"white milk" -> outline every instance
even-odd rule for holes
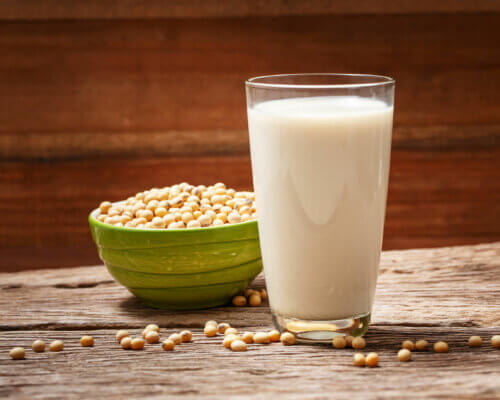
[[[296,98],[263,102],[248,110],[253,175],[257,206],[261,248],[267,285],[272,311],[281,316],[313,320],[334,320],[360,315],[371,311],[377,278],[384,222],[390,155],[393,108],[378,100],[352,96],[339,97]]]

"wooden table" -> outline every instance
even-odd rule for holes
[[[102,266],[0,274],[0,398],[67,398],[108,399],[138,397],[153,398],[167,395],[171,398],[252,398],[265,399],[340,398],[357,399],[380,398],[428,398],[485,399],[500,398],[500,350],[491,347],[490,336],[500,333],[500,242],[482,245],[433,249],[385,252],[382,258],[372,325],[366,337],[368,343],[365,352],[377,351],[381,359],[377,369],[357,368],[352,365],[353,349],[336,350],[326,345],[251,345],[246,353],[234,353],[222,347],[222,337],[206,338],[201,331],[207,319],[225,321],[242,330],[267,330],[272,327],[268,307],[248,308],[227,307],[195,312],[167,312],[147,308],[114,282]],[[124,351],[117,345],[114,336],[117,328],[126,328],[137,335],[147,323],[158,322],[163,336],[187,327],[194,332],[194,342],[176,347],[175,352],[164,352],[159,345],[147,345],[145,351]],[[399,363],[396,355],[402,341],[408,339],[446,340],[450,346],[450,353],[414,352],[411,363]],[[32,353],[31,344],[35,338],[65,340],[65,350],[60,353]],[[27,351],[25,360],[11,361],[7,352],[14,346],[24,346]],[[94,348],[81,348],[79,337],[90,333],[97,341]],[[471,334],[483,337],[483,347],[469,348],[466,341]],[[261,288],[265,282],[260,276],[253,285]]]

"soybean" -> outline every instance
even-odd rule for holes
[[[182,338],[180,334],[178,333],[173,333],[175,334],[171,334],[168,339],[172,340],[176,346],[182,343]]]
[[[254,342],[254,333],[252,332],[246,332],[242,335],[242,339],[245,343],[250,344]]]
[[[223,334],[224,334],[227,329],[230,328],[230,325],[226,323],[220,323],[219,325],[218,323],[217,329],[218,333]]]
[[[379,360],[378,354],[373,352],[370,352],[366,357],[365,362],[367,366],[372,368],[378,366]]]
[[[468,341],[468,343],[470,347],[479,347],[482,345],[482,341],[481,337],[477,336],[471,336]]]
[[[365,366],[366,361],[364,355],[360,353],[356,353],[353,357],[353,364],[358,367],[362,367]]]
[[[215,325],[206,325],[204,329],[204,334],[208,337],[212,337],[216,336],[217,332],[217,326]]]
[[[225,330],[224,335],[235,334],[235,335],[238,334],[238,330],[236,328],[230,327]]]
[[[234,296],[232,300],[233,305],[239,307],[245,306],[247,303],[247,299],[243,296]]]
[[[276,342],[280,341],[280,337],[281,335],[279,331],[275,330],[271,330],[269,333],[269,338],[270,342]]]
[[[146,332],[145,338],[147,342],[147,343],[151,344],[158,343],[160,339],[160,336],[158,332],[153,330],[150,330]]]
[[[128,336],[125,337],[124,336],[120,342],[121,347],[124,349],[130,349],[132,345],[132,338]]]
[[[32,344],[32,349],[33,351],[38,353],[43,352],[45,351],[46,345],[44,341],[42,340],[35,340]]]
[[[233,189],[211,186],[207,187],[203,185],[195,187],[187,183],[161,188],[154,188],[129,197],[123,201],[115,203],[104,201],[99,206],[96,217],[100,222],[116,226],[123,226],[127,228],[146,229],[175,229],[207,227],[238,223],[256,219],[255,196],[252,192],[237,192]]]
[[[10,350],[9,354],[12,359],[17,360],[24,359],[25,357],[25,352],[24,348],[20,347],[15,347]]]
[[[400,349],[402,350],[399,350],[397,357],[398,356],[399,361],[403,362],[407,362],[410,361],[411,357],[411,351],[407,349]]]
[[[144,348],[145,342],[143,339],[139,338],[135,338],[131,340],[131,346],[132,350],[141,350]]]
[[[181,340],[183,342],[191,342],[192,338],[192,332],[188,330],[183,330],[185,331],[180,332]]]
[[[58,352],[63,350],[64,349],[64,345],[63,341],[59,340],[54,340],[54,341],[50,343],[49,348],[50,351],[54,352]]]
[[[254,334],[254,343],[259,344],[266,344],[270,343],[270,338],[268,333],[264,332],[258,332]]]
[[[352,341],[352,347],[355,349],[363,349],[366,345],[366,341],[361,337],[355,337]]]
[[[285,332],[281,335],[280,339],[282,344],[285,345],[293,345],[297,342],[296,341],[295,335],[289,332]]]
[[[167,340],[163,341],[162,346],[163,350],[167,351],[171,351],[174,350],[175,346],[175,342],[169,339],[165,339]]]
[[[435,343],[433,347],[434,347],[434,351],[441,353],[448,352],[449,348],[448,344],[446,342],[442,341],[439,341]]]
[[[347,343],[344,337],[342,336],[337,336],[333,338],[332,343],[333,347],[337,349],[341,349],[346,347]]]
[[[415,344],[410,340],[405,340],[402,344],[402,348],[412,351],[415,349]]]
[[[423,351],[427,349],[429,342],[425,340],[418,340],[415,344],[415,346],[416,350],[421,351]]]
[[[251,307],[256,307],[260,306],[262,301],[261,298],[260,294],[255,293],[251,295],[250,296],[248,301]]]
[[[85,335],[87,336],[82,336],[82,339],[81,337],[80,342],[81,346],[86,347],[93,347],[94,345],[94,340],[92,336],[89,336]]]
[[[121,343],[121,340],[125,337],[126,337],[130,336],[128,331],[126,330],[119,330],[116,334],[115,336],[118,343]]]
[[[240,340],[233,340],[231,344],[231,350],[237,352],[246,351],[247,349],[247,345],[244,341]]]
[[[223,346],[226,348],[231,348],[231,345],[233,341],[242,339],[240,337],[234,334],[230,334],[226,336],[225,337],[223,341]]]

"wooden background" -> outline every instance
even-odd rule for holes
[[[86,216],[102,200],[118,200],[145,188],[187,181],[197,184],[223,181],[236,188],[252,188],[246,125],[244,79],[256,75],[297,72],[354,72],[390,75],[396,78],[395,128],[384,249],[396,249],[500,241],[500,2],[496,1],[381,1],[341,1],[229,0],[225,2],[157,0],[143,3],[102,1],[72,2],[61,0],[19,2],[4,0],[0,5],[0,270],[9,271],[31,268],[94,264],[99,262],[88,231]]]

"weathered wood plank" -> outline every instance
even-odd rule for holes
[[[75,2],[64,0],[48,0],[41,2],[34,0],[23,0],[22,4],[14,0],[3,0],[0,4],[0,20],[46,20],[69,19],[116,19],[165,18],[233,17],[277,15],[281,16],[298,15],[318,15],[333,14],[340,15],[363,14],[399,14],[440,13],[458,13],[462,12],[475,13],[493,11],[500,11],[500,3],[495,0],[476,0],[472,1],[444,0],[437,2],[429,0],[422,0],[418,2],[394,0],[383,1],[377,0],[367,0],[359,1],[354,4],[348,0],[310,0],[306,2],[298,0],[226,0],[222,2],[215,0],[149,0],[144,3],[131,0],[123,0],[118,3],[111,0],[91,0],[84,2]]]
[[[500,325],[500,282],[497,275],[500,265],[500,242],[487,245],[404,251],[383,252],[373,318],[378,325],[489,327]],[[271,319],[267,307],[251,308],[224,307],[216,309],[178,313],[151,309],[144,306],[124,289],[113,282],[103,266],[66,270],[29,271],[13,274],[0,273],[0,308],[2,315],[0,330],[25,329],[82,329],[117,328],[121,326],[140,327],[153,320],[168,328],[179,326],[202,327],[206,319],[229,319],[236,327],[270,325]],[[263,277],[256,279],[255,286],[263,286]],[[439,298],[439,307],[432,306]],[[15,309],[9,306],[16,303]]]
[[[262,345],[251,345],[246,353],[235,353],[223,348],[221,337],[205,338],[200,329],[193,330],[194,342],[176,347],[172,353],[163,352],[159,345],[147,345],[143,352],[123,351],[114,340],[114,330],[78,331],[21,331],[0,333],[0,393],[2,397],[57,398],[154,398],[161,396],[184,399],[221,397],[262,399],[275,398],[283,399],[328,398],[370,399],[375,398],[402,399],[448,398],[459,399],[497,399],[500,395],[500,375],[498,371],[499,351],[491,347],[487,341],[495,331],[494,329],[461,328],[445,329],[441,328],[383,327],[374,326],[367,336],[366,352],[377,351],[380,361],[378,369],[360,369],[352,365],[353,349],[334,350],[329,346],[313,346],[301,345],[285,347],[280,344]],[[402,364],[395,358],[401,342],[408,338],[417,339],[424,338],[431,342],[446,339],[450,346],[449,354],[436,354],[431,351],[414,353],[411,363]],[[12,345],[20,345],[29,349],[34,338],[41,338],[47,342],[56,338],[66,341],[63,353],[27,354],[26,360],[13,362],[5,357]],[[470,349],[466,343],[469,335],[481,335],[485,342],[481,348]],[[79,338],[85,334],[92,334],[97,344],[93,348],[81,348]],[[176,330],[168,329],[161,332],[165,336]],[[248,326],[249,330],[263,328]]]
[[[0,335],[0,396],[10,398],[145,398],[176,398],[301,399],[305,398],[396,399],[452,398],[457,399],[500,399],[499,351],[489,345],[489,338],[500,330],[499,278],[500,242],[487,245],[386,252],[383,255],[373,324],[366,337],[368,346],[362,352],[376,351],[381,359],[378,369],[360,369],[352,366],[353,349],[335,350],[330,346],[311,346],[251,345],[246,353],[234,353],[221,347],[221,337],[205,338],[201,328],[206,319],[225,321],[246,330],[260,330],[272,328],[267,307],[237,309],[231,307],[188,313],[173,313],[145,309],[114,285],[102,267],[33,271],[11,274],[0,274],[0,312],[2,316]],[[193,329],[194,342],[176,347],[173,353],[163,352],[159,345],[147,345],[143,352],[123,351],[114,340],[115,328],[128,328],[136,336],[145,323],[160,322],[162,337],[186,327]],[[450,346],[450,353],[414,352],[411,363],[400,363],[395,356],[403,339],[425,339],[431,342],[446,340]],[[57,338],[65,341],[64,352],[35,354],[29,350],[35,337],[49,342]],[[11,362],[7,352],[13,345],[28,348],[26,360]],[[95,348],[81,348],[78,338],[90,333],[96,341]],[[480,335],[484,342],[481,348],[469,348],[466,341],[470,335]],[[264,283],[260,277],[254,285],[260,287]]]
[[[411,15],[224,18],[214,19],[106,21],[0,23],[0,90],[8,95],[0,96],[0,132],[34,133],[137,132],[240,130],[246,128],[244,81],[252,76],[288,72],[343,72],[378,73],[392,76],[397,80],[395,126],[500,125],[499,94],[500,53],[496,51],[499,33],[498,14],[458,15]]]
[[[151,159],[102,159],[21,163],[11,162],[0,165],[0,211],[3,219],[0,228],[0,269],[14,271],[20,268],[48,267],[98,263],[97,255],[88,230],[87,214],[105,198],[114,202],[144,189],[186,181],[198,184],[222,181],[238,189],[252,188],[249,156],[226,157],[183,157]],[[500,149],[493,150],[425,152],[393,150],[384,243],[384,249],[440,246],[495,241],[500,240],[500,225],[497,221],[500,214]],[[23,222],[29,217],[29,228]]]
[[[119,199],[131,192],[186,179],[202,183],[221,180],[239,188],[250,188],[251,178],[247,139],[243,81],[250,76],[288,71],[345,71],[389,74],[397,78],[393,165],[384,245],[386,249],[473,243],[499,240],[498,208],[499,178],[500,55],[496,39],[499,35],[498,13],[403,15],[340,15],[226,18],[99,20],[0,23],[0,93],[8,94],[0,97],[0,208],[5,221],[0,227],[0,270],[7,270],[98,262],[86,226],[86,212],[103,199]],[[96,4],[73,3],[67,7],[92,9]],[[419,7],[427,2],[401,2],[399,7]],[[24,224],[29,203],[30,229]],[[461,2],[463,7],[473,7],[478,2]],[[324,2],[301,2],[307,4],[327,6]],[[356,3],[361,11],[368,2]],[[37,3],[42,9],[52,3]]]

